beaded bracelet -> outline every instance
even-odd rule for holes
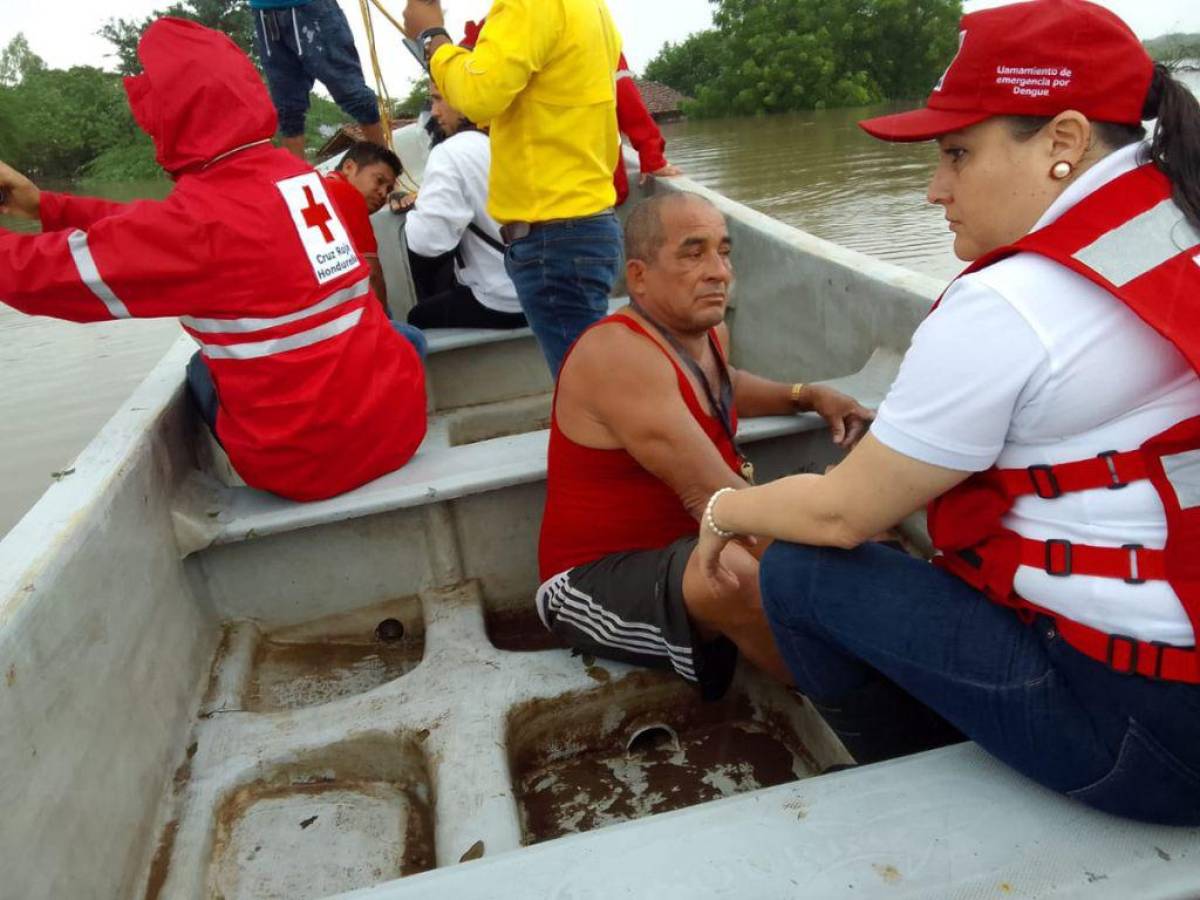
[[[713,512],[715,503],[720,496],[728,492],[733,492],[735,489],[731,487],[725,487],[715,492],[710,498],[705,509],[704,516],[704,524],[716,535],[725,540],[729,540],[736,536],[736,532],[723,530],[717,525],[713,516]]]

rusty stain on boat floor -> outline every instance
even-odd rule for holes
[[[291,643],[263,640],[256,649],[252,674],[243,705],[249,711],[265,711],[302,708],[365,692],[402,676],[416,667],[423,655],[423,638],[407,637],[397,641]]]
[[[527,842],[533,843],[760,788],[792,781],[808,769],[802,757],[757,722],[736,720],[698,725],[679,733],[677,748],[673,741],[653,744],[641,752],[628,753],[621,747],[604,747],[549,763],[522,774],[517,795],[524,814]]]

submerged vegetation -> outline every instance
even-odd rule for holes
[[[712,0],[714,27],[677,44],[668,43],[644,71],[647,78],[661,81],[695,99],[684,110],[696,116],[752,115],[800,110],[864,105],[889,99],[924,97],[950,61],[957,46],[961,0]]]

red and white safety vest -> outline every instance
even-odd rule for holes
[[[1134,449],[1115,449],[1073,462],[1016,469],[993,469],[975,474],[933,502],[928,509],[929,533],[941,555],[934,560],[998,603],[1017,609],[1023,617],[1052,615],[1063,638],[1076,649],[1122,673],[1200,684],[1200,650],[1102,632],[1031,603],[1013,591],[1018,566],[1036,567],[1055,577],[1087,576],[1121,579],[1132,585],[1165,580],[1181,602],[1196,635],[1200,635],[1200,415],[1177,423]],[[1145,165],[1107,184],[1070,209],[1054,223],[976,261],[965,275],[1019,252],[1036,253],[1057,262],[1110,292],[1177,348],[1200,374],[1200,233],[1189,224],[1173,199],[1169,181],[1154,165]],[[1148,548],[1132,542],[1121,546],[1090,546],[1061,539],[1035,540],[1004,527],[1003,518],[1018,497],[1032,495],[1049,501],[1071,492],[1102,489],[1117,490],[1140,479],[1151,482],[1166,513],[1167,537],[1164,548]]]

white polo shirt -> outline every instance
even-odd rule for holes
[[[453,135],[430,151],[416,205],[407,216],[405,231],[408,247],[419,255],[432,257],[446,253],[461,245],[462,266],[456,262],[455,271],[458,282],[469,288],[482,305],[498,312],[517,313],[522,312],[515,288],[505,269],[503,254],[471,231],[468,226],[473,223],[496,241],[500,241],[499,224],[487,213],[488,181],[491,158],[489,137],[473,129]]]
[[[1109,292],[1058,264],[1034,254],[1018,254],[953,282],[939,306],[916,331],[897,378],[880,409],[871,433],[891,449],[924,462],[963,471],[1059,464],[1089,458],[1107,450],[1128,451],[1184,419],[1200,415],[1200,380],[1180,353]],[[1119,579],[1084,576],[1054,577],[1040,569],[1023,566],[1016,572],[1015,591],[1031,602],[1102,631],[1185,646],[1195,642],[1189,620],[1173,590],[1163,581],[1131,586]],[[1066,494],[1052,501],[1033,496],[1018,498],[1003,523],[1027,538],[1117,547],[1134,542],[1160,550],[1166,542],[1166,521],[1161,501],[1150,483],[1142,480],[1117,491],[1101,489]],[[1079,177],[1043,215],[1033,230],[1045,227],[1097,188],[1137,167],[1139,146],[1116,151]]]

